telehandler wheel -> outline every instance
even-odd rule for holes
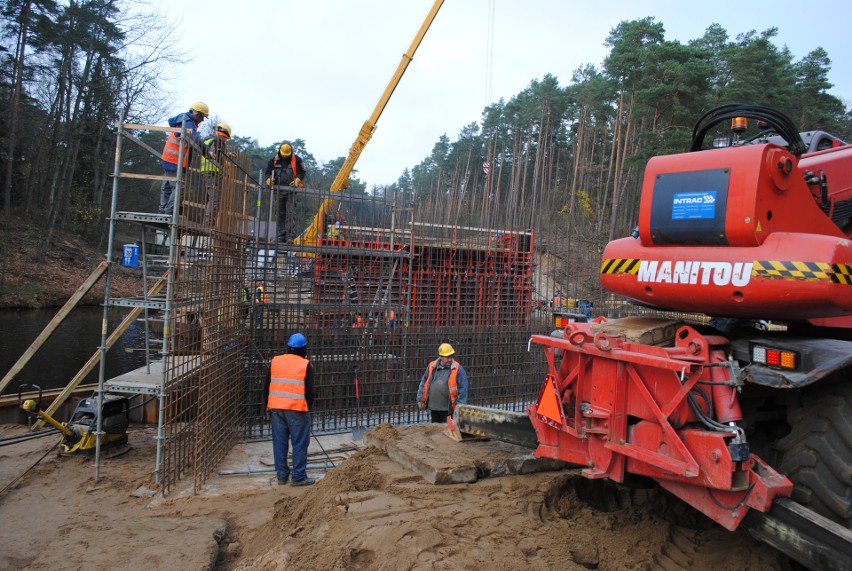
[[[781,455],[779,471],[791,479],[795,486],[792,496],[793,500],[847,527],[852,529],[852,386],[846,382],[806,389],[802,399],[802,406],[788,413],[788,420],[792,431],[775,444]]]

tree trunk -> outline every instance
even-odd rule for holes
[[[4,211],[7,218],[11,217],[12,207],[12,185],[15,151],[17,140],[17,126],[18,122],[21,88],[22,90],[24,60],[27,43],[29,21],[31,10],[31,0],[27,0],[22,8],[20,30],[16,60],[14,83],[9,108],[8,131],[8,141],[6,168],[3,193],[4,199]]]

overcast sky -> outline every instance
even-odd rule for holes
[[[485,105],[515,95],[548,72],[566,86],[575,70],[588,62],[599,67],[609,50],[602,44],[618,22],[652,16],[664,25],[666,39],[684,42],[700,37],[711,23],[719,23],[733,40],[738,34],[778,27],[777,45],[786,45],[797,61],[821,45],[832,59],[832,93],[852,105],[852,4],[845,0],[798,2],[787,0],[717,0],[709,3],[680,0],[610,0],[606,1],[540,0],[446,0],[380,119],[375,133],[356,166],[357,176],[369,186],[394,183],[405,168],[412,168],[428,155],[441,133],[454,141],[463,126],[480,120]],[[300,137],[317,160],[325,162],[347,154],[363,123],[370,115],[432,5],[431,0],[160,0],[160,11],[177,25],[184,49],[193,60],[173,71],[178,79],[169,83],[176,113],[186,110],[193,101],[202,100],[239,135],[255,139],[263,146]]]

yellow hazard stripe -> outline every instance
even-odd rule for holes
[[[767,279],[776,279],[806,281],[825,281],[845,285],[852,285],[852,264],[833,264],[821,262],[787,261],[774,260],[770,261],[753,261],[752,276]],[[620,274],[637,275],[641,260],[637,259],[603,259],[600,274]]]
[[[638,259],[604,259],[602,263],[600,274],[625,274],[636,275],[638,272],[640,260]]]
[[[826,281],[846,285],[852,285],[852,265],[846,264],[833,264],[821,262],[787,261],[772,260],[768,261],[753,261],[752,276],[773,279],[816,281]]]

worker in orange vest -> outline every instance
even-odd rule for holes
[[[158,213],[170,215],[173,213],[175,198],[173,181],[167,179],[177,177],[178,164],[182,162],[182,170],[188,167],[191,155],[191,148],[189,143],[185,142],[183,149],[183,156],[180,158],[180,134],[176,132],[169,132],[164,147],[161,157],[161,161],[164,172],[164,179],[161,188],[161,195]],[[201,143],[197,128],[209,116],[209,107],[204,103],[199,101],[192,104],[189,111],[167,119],[170,127],[179,127],[185,125],[189,139],[196,143]]]
[[[287,352],[272,359],[269,374],[268,402],[266,407],[270,410],[274,461],[278,484],[284,486],[292,477],[291,486],[302,486],[314,484],[314,480],[308,477],[306,472],[308,447],[311,431],[311,421],[310,412],[315,398],[314,381],[314,371],[311,363],[306,356],[307,339],[302,333],[295,333],[288,338]],[[292,473],[288,464],[289,443],[293,446],[292,456],[293,460]]]
[[[355,322],[350,326],[353,328],[363,328],[365,325],[363,318],[359,313],[356,318]]]
[[[562,302],[561,295],[559,291],[556,291],[553,296],[551,304],[552,308],[557,309],[562,307]]]
[[[455,349],[448,343],[442,343],[438,349],[438,359],[429,363],[421,379],[417,395],[417,405],[420,410],[428,408],[431,414],[431,423],[445,423],[452,414],[457,404],[463,404],[467,403],[468,387],[468,379],[465,369],[454,359]]]

